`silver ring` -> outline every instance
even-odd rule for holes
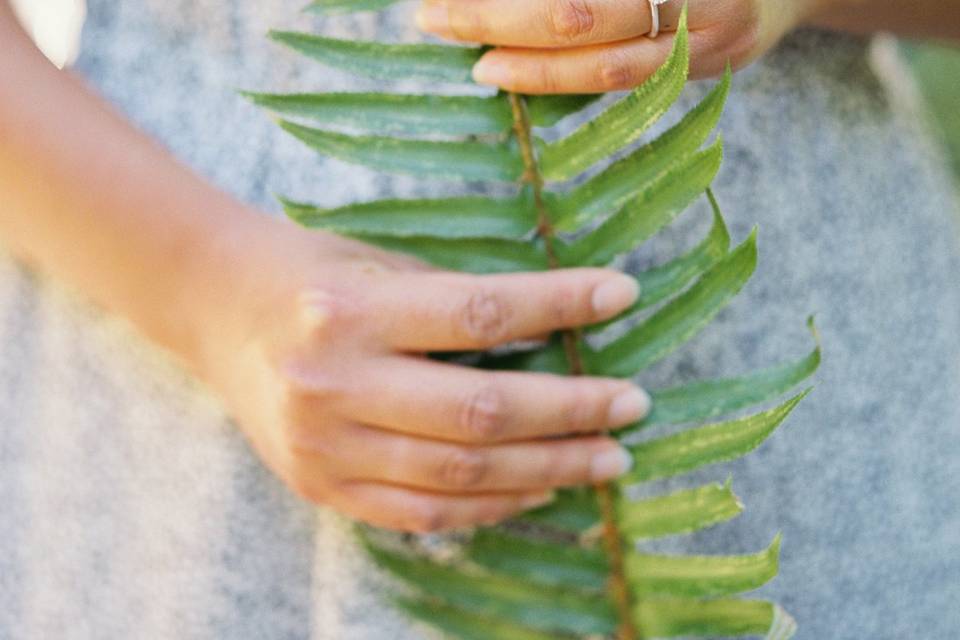
[[[669,0],[648,0],[651,14],[651,28],[647,36],[652,39],[657,37],[660,32],[660,14],[659,10],[660,6]]]

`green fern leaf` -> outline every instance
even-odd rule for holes
[[[604,266],[651,238],[674,220],[676,216],[687,208],[711,183],[719,170],[722,156],[722,148],[719,140],[708,150],[693,155],[673,167],[617,213],[605,221],[596,229],[559,251],[560,263],[566,266]]]
[[[361,234],[356,237],[366,242],[386,249],[408,254],[439,267],[454,270],[473,273],[503,273],[523,271],[541,271],[549,268],[548,260],[537,248],[527,243],[494,238],[479,238],[396,237]]]
[[[734,595],[759,588],[774,578],[778,570],[781,538],[779,534],[768,549],[756,554],[740,556],[667,556],[630,552],[625,556],[625,568],[631,584],[637,595],[647,597],[671,596],[693,598],[708,598]]]
[[[463,640],[488,640],[492,638],[499,640],[577,640],[581,636],[554,632],[545,632],[490,617],[474,614],[443,603],[425,601],[412,598],[397,597],[395,602],[399,608],[415,618],[427,621],[433,626],[453,637]]]
[[[809,390],[793,398],[779,407],[747,417],[689,430],[676,435],[650,441],[631,447],[636,466],[620,482],[639,482],[682,474],[706,465],[731,460],[755,449],[778,427],[809,392]]]
[[[695,383],[653,393],[655,407],[639,426],[646,427],[658,424],[687,422],[712,418],[772,400],[794,388],[816,372],[821,362],[821,351],[819,345],[803,359],[767,370],[736,378]],[[620,432],[621,436],[628,435],[629,430]]]
[[[553,126],[563,119],[582,110],[599,99],[599,95],[541,95],[527,97],[527,104],[531,121],[534,126],[545,127]]]
[[[463,568],[443,565],[421,557],[415,557],[378,546],[367,539],[367,548],[379,565],[401,581],[421,594],[423,600],[440,602],[480,615],[488,616],[539,630],[582,635],[611,633],[617,624],[615,614],[607,599],[601,594],[549,587],[538,583],[480,572],[467,572]]]
[[[308,118],[328,126],[341,126],[363,131],[400,135],[437,134],[457,136],[503,134],[512,128],[512,116],[509,105],[502,97],[445,96],[369,93],[275,94],[244,92],[242,94],[256,104],[280,115]]]
[[[744,508],[732,490],[731,482],[722,485],[716,483],[692,489],[686,489],[668,495],[634,501],[622,497],[618,504],[618,524],[624,535],[634,539],[654,538],[689,533],[710,527],[738,516]]]
[[[796,624],[776,605],[765,601],[749,600],[721,600],[656,599],[642,601],[636,608],[635,614],[638,625],[649,638],[666,638],[696,636],[730,636],[767,634],[768,640],[784,640],[792,636]]]
[[[696,284],[662,308],[649,319],[597,352],[586,354],[589,370],[607,375],[630,376],[654,363],[678,347],[706,326],[715,315],[732,300],[754,272],[757,259],[755,230],[746,241],[704,274]]]
[[[566,489],[558,492],[556,499],[551,504],[536,510],[529,512],[518,518],[519,522],[532,524],[556,531],[579,535],[596,526],[601,517],[596,498],[591,492],[581,489]]]
[[[375,79],[394,80],[399,78],[456,83],[472,83],[471,70],[482,54],[482,49],[445,45],[423,44],[383,44],[375,42],[362,42],[337,39],[302,33],[286,31],[271,31],[269,35],[275,41],[327,65],[350,73]]]
[[[378,136],[353,136],[308,127],[280,119],[279,124],[286,131],[316,151],[343,160],[386,172],[433,176],[466,180],[511,182],[517,180],[523,172],[522,161],[508,144],[476,142],[411,140]]]
[[[514,198],[496,199],[477,197],[467,197],[421,200],[383,200],[349,205],[333,209],[323,209],[310,205],[282,199],[285,211],[290,218],[304,226],[355,236],[459,238],[494,238],[521,241],[533,231],[536,221],[530,210],[526,197],[518,196]]]
[[[648,143],[573,190],[569,195],[557,199],[555,206],[557,211],[556,224],[560,231],[574,231],[591,220],[615,211],[676,163],[691,155],[703,145],[714,130],[720,117],[731,84],[731,73],[728,68],[721,81],[704,99],[677,124],[652,142]]]
[[[318,13],[327,14],[339,14],[352,13],[366,11],[380,11],[400,1],[401,0],[314,0],[307,8],[307,10]]]
[[[478,531],[464,549],[467,559],[493,572],[553,586],[576,585],[579,589],[601,591],[606,587],[610,568],[604,554],[599,548],[590,548],[539,540],[499,530],[489,529]]]

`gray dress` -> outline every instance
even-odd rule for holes
[[[758,550],[780,529],[785,536],[781,575],[761,593],[779,600],[797,617],[805,640],[953,639],[960,622],[960,258],[953,218],[956,208],[942,164],[916,129],[915,113],[892,97],[868,66],[866,42],[806,31],[792,36],[764,60],[738,75],[722,126],[727,158],[716,187],[738,240],[760,223],[761,265],[753,283],[712,328],[643,378],[651,386],[747,371],[804,354],[811,343],[803,319],[816,311],[827,352],[816,390],[778,435],[751,458],[702,473],[722,480],[729,472],[748,509],[740,519],[665,547],[706,552]],[[56,283],[42,280],[0,252],[0,638],[13,640],[114,638],[392,640],[433,637],[383,606],[377,595],[378,579],[350,538],[340,517],[300,502],[263,468],[212,396],[118,318],[107,317]],[[79,70],[116,105],[203,175],[249,202],[275,212],[271,192],[332,204],[430,188],[331,161],[319,161],[234,94],[234,88],[346,88],[353,82],[269,44],[263,36],[268,27],[313,26],[297,12],[304,0],[96,2],[92,3]],[[365,16],[324,23],[328,34],[360,38],[414,38],[396,14],[391,20]],[[634,259],[639,262],[673,255],[698,237],[704,217],[691,212],[689,222]],[[694,85],[682,101],[688,107],[705,89]]]

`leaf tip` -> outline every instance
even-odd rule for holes
[[[767,551],[769,557],[778,563],[783,540],[783,536],[782,532],[778,532],[769,546]]]

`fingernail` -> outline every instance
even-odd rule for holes
[[[638,387],[634,387],[614,397],[609,406],[608,413],[608,419],[610,427],[617,427],[624,426],[642,419],[649,413],[651,406],[651,399],[648,393]]]
[[[449,33],[449,15],[445,3],[429,2],[425,2],[419,9],[416,15],[416,23],[421,30],[441,35]]]
[[[626,275],[618,275],[597,286],[593,293],[592,300],[593,309],[597,315],[603,318],[611,317],[628,308],[638,299],[640,291],[639,285],[635,279]]]
[[[499,86],[509,85],[511,79],[511,72],[509,67],[502,62],[494,58],[484,57],[473,67],[473,77],[476,82],[480,84]]]
[[[545,506],[553,502],[556,497],[556,492],[550,491],[545,493],[526,496],[520,500],[520,506],[524,509],[532,509]]]
[[[626,449],[619,447],[617,448],[608,450],[594,457],[591,464],[591,479],[595,482],[601,482],[614,479],[621,476],[631,469],[633,462],[633,458]]]

